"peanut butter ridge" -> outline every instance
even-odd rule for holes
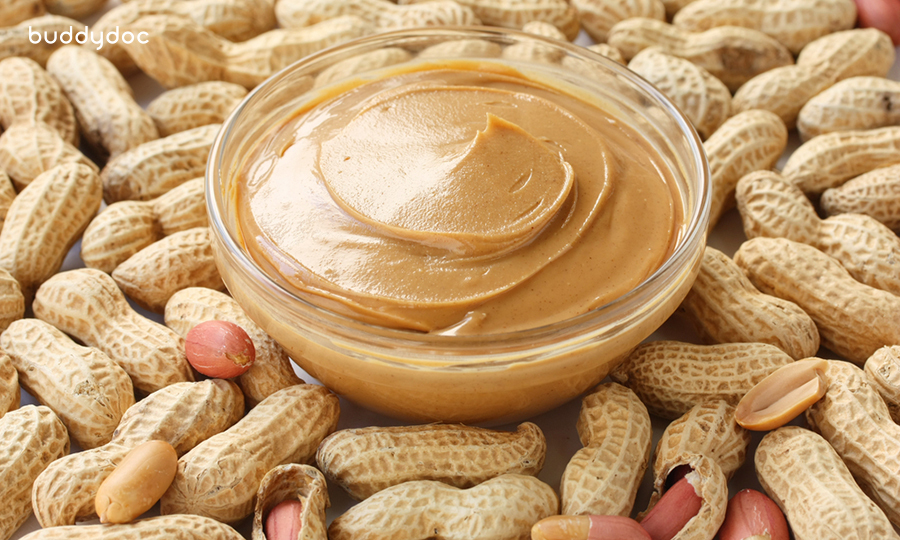
[[[369,323],[427,332],[478,334],[513,331],[540,326],[584,313],[628,292],[655,271],[671,254],[684,222],[674,181],[653,148],[633,131],[600,108],[503,67],[492,71],[487,63],[459,62],[429,69],[413,69],[359,85],[304,105],[262,140],[240,173],[235,194],[242,242],[255,261],[284,286],[310,302]]]

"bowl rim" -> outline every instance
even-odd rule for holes
[[[664,277],[676,275],[695,258],[693,246],[705,247],[711,204],[711,176],[707,157],[700,137],[686,116],[672,101],[645,79],[625,66],[583,46],[513,29],[478,26],[443,26],[394,30],[366,36],[341,43],[304,57],[277,72],[251,90],[223,123],[211,147],[205,172],[204,189],[210,227],[216,240],[223,243],[230,255],[238,261],[242,269],[279,295],[305,308],[304,316],[314,318],[332,327],[336,325],[351,335],[362,333],[367,337],[373,337],[389,345],[420,345],[446,347],[482,346],[486,343],[501,346],[553,335],[558,346],[559,332],[565,331],[568,336],[577,340],[585,329],[627,324],[629,313],[640,312],[636,308],[651,301],[662,293],[653,289]],[[386,327],[360,321],[314,304],[298,296],[267,275],[229,232],[217,199],[220,172],[224,156],[223,150],[230,137],[241,114],[256,96],[268,90],[290,72],[353,48],[382,45],[386,46],[395,41],[437,37],[497,39],[502,38],[538,42],[601,65],[617,76],[625,79],[664,108],[687,140],[693,166],[700,174],[697,180],[694,210],[676,247],[668,258],[648,277],[628,292],[606,303],[580,315],[537,327],[509,332],[473,335],[436,334]]]

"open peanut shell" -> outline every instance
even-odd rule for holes
[[[252,540],[266,540],[264,524],[270,510],[283,501],[288,500],[299,500],[302,504],[301,520],[302,524],[297,538],[291,540],[327,540],[325,511],[330,506],[330,502],[325,479],[321,472],[312,466],[297,464],[288,464],[276,467],[267,473],[263,479],[258,490],[252,529]]]

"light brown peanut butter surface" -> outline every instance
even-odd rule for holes
[[[650,276],[670,256],[683,226],[682,205],[669,171],[653,148],[636,132],[596,106],[496,63],[460,61],[419,65],[392,72],[390,76],[320,93],[320,97],[303,105],[259,143],[240,171],[235,193],[242,242],[255,261],[284,286],[313,303],[371,324],[435,333],[484,334],[533,328],[579,315],[616,299]]]

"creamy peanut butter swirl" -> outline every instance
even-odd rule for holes
[[[530,328],[582,313],[625,293],[651,274],[669,254],[682,221],[672,181],[648,144],[597,107],[503,68],[488,69],[485,64],[456,63],[450,67],[404,71],[306,104],[260,144],[242,172],[237,192],[239,224],[246,249],[284,285],[313,302],[370,323],[429,332],[486,333]]]

